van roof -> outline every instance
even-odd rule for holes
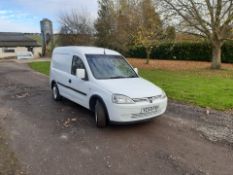
[[[64,47],[59,47],[55,48],[54,53],[64,53],[77,52],[84,55],[87,54],[100,54],[115,55],[119,55],[121,54],[113,50],[103,48],[95,47],[79,46],[66,46]]]

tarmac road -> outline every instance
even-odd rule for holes
[[[21,64],[10,61],[4,61],[0,63],[0,125],[4,128],[9,140],[9,145],[18,158],[23,168],[28,174],[37,175],[139,175],[203,175],[232,175],[233,171],[233,115],[221,112],[211,111],[208,116],[205,109],[177,103],[173,101],[169,101],[169,106],[167,112],[161,117],[152,121],[135,125],[121,126],[110,126],[105,129],[100,129],[96,128],[92,114],[87,110],[67,100],[60,102],[56,102],[52,100],[50,90],[48,86],[48,78],[29,69],[26,64]]]

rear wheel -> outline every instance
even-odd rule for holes
[[[96,126],[100,128],[103,128],[107,126],[107,114],[106,109],[103,103],[99,100],[97,100],[95,107],[95,116]]]
[[[61,96],[59,92],[59,91],[58,87],[55,83],[52,88],[52,95],[54,100],[57,101],[61,100]]]

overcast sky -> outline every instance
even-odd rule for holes
[[[91,18],[94,19],[97,17],[98,5],[97,0],[1,0],[0,5],[0,32],[40,32],[40,20],[44,18],[48,18],[54,22],[54,28],[55,32],[59,31],[59,24],[58,22],[59,18],[59,14],[69,11],[73,9],[78,11],[83,12],[89,13]]]

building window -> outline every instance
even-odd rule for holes
[[[3,48],[3,52],[6,53],[15,53],[15,49],[13,48]]]
[[[27,49],[28,51],[33,53],[33,47],[28,47]]]

